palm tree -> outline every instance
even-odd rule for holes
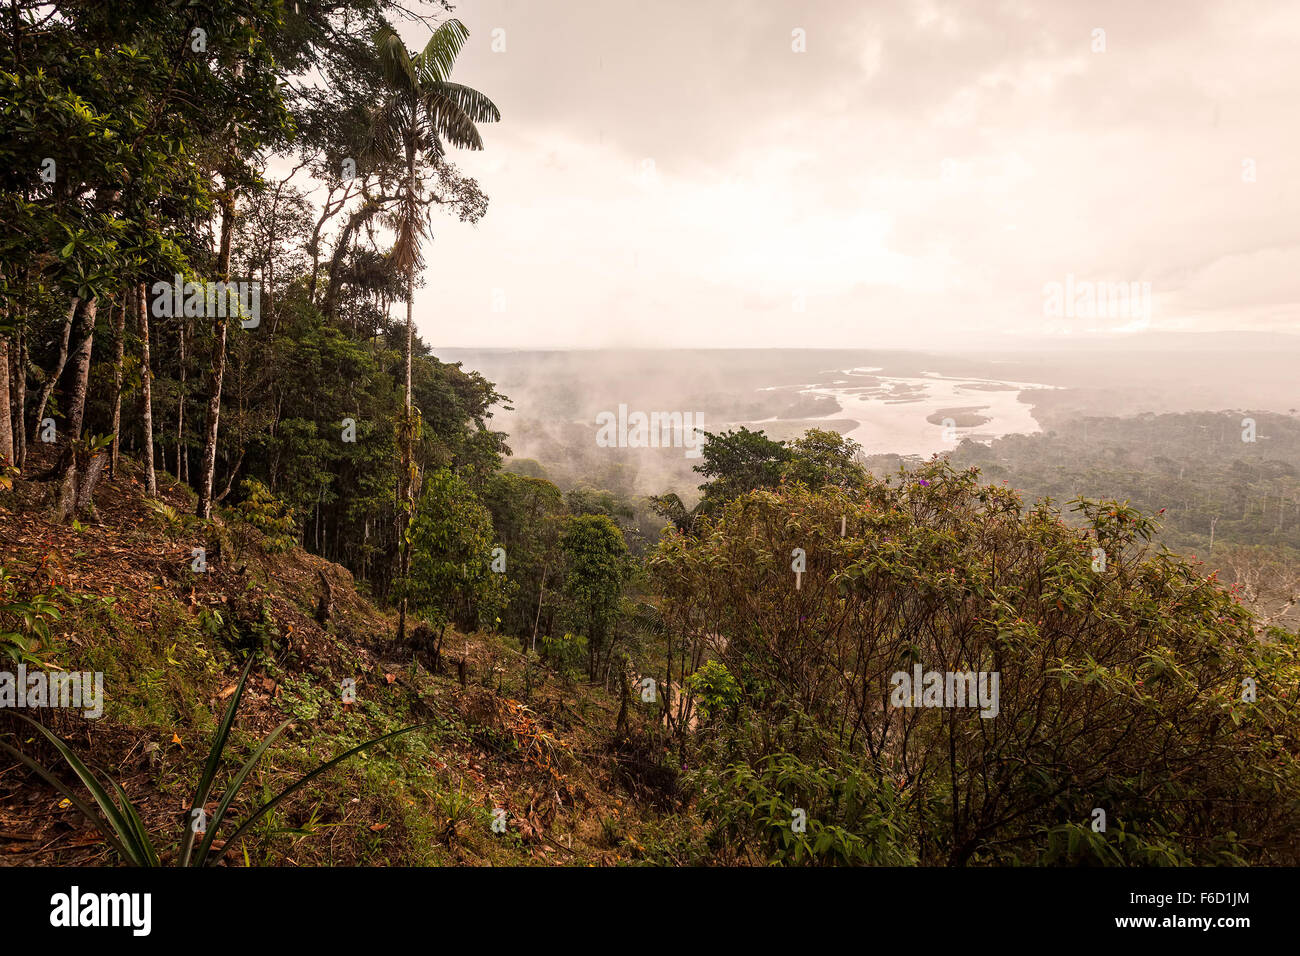
[[[391,165],[402,163],[396,211],[388,218],[396,236],[390,256],[392,268],[406,275],[405,412],[399,429],[402,448],[399,495],[404,504],[398,515],[400,552],[399,573],[403,586],[399,601],[398,641],[405,637],[406,598],[404,585],[409,565],[409,546],[406,530],[414,510],[414,441],[419,423],[412,402],[413,291],[416,270],[422,265],[420,246],[426,231],[428,201],[422,194],[417,171],[419,160],[437,164],[445,153],[445,143],[458,148],[483,149],[476,123],[499,121],[499,109],[481,92],[449,80],[452,67],[469,33],[460,20],[450,19],[439,25],[421,52],[412,55],[394,30],[386,26],[376,33],[376,55],[387,89],[384,99],[373,109],[369,144],[374,153]]]

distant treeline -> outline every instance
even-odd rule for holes
[[[1204,555],[1215,544],[1300,546],[1300,418],[1267,412],[1233,411],[1078,418],[1043,434],[1006,436],[986,445],[966,440],[948,457],[955,467],[977,466],[986,481],[1005,482],[1029,500],[1050,497],[1061,507],[1077,496],[1123,500],[1161,522],[1161,540],[1174,550]],[[868,457],[869,469],[883,476],[919,462],[893,454]]]

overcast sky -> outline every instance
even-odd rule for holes
[[[1300,326],[1300,191],[1296,186],[1300,3],[1157,0],[1106,2],[687,0],[465,0],[455,12],[472,33],[454,76],[494,98],[503,122],[483,128],[486,151],[453,156],[491,197],[488,215],[475,227],[439,220],[415,314],[423,337],[437,347],[769,346],[866,348],[995,345],[1014,337],[1165,329],[1296,331]],[[1149,298],[1100,316],[1049,314],[1047,286],[1083,282],[1149,283]]]

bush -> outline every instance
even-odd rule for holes
[[[446,467],[427,475],[417,515],[410,530],[412,552],[409,591],[412,606],[438,625],[451,622],[464,629],[495,628],[514,587],[505,574],[493,570],[494,531],[490,512],[482,505],[466,483]]]
[[[570,516],[560,541],[566,567],[562,590],[566,602],[565,617],[574,629],[586,637],[588,677],[593,680],[606,671],[612,659],[617,625],[622,609],[621,599],[624,581],[629,571],[628,550],[620,528],[605,514]]]
[[[1300,769],[1295,689],[1300,679],[1300,637],[1277,628],[1260,640],[1251,614],[1196,566],[1149,545],[1154,522],[1119,502],[1077,502],[1085,527],[1071,527],[1046,503],[1027,508],[1009,489],[981,486],[977,474],[934,462],[896,485],[872,479],[859,490],[787,488],[745,494],[698,523],[691,535],[668,535],[652,560],[669,634],[689,635],[686,657],[714,655],[741,684],[754,738],[742,755],[752,777],[732,773],[728,785],[772,796],[770,757],[790,749],[781,729],[792,713],[815,725],[826,739],[797,758],[809,766],[836,765],[897,787],[908,818],[907,851],[926,864],[1033,863],[1063,858],[1058,835],[1103,807],[1108,816],[1107,853],[1091,853],[1096,862],[1140,863],[1179,850],[1178,860],[1200,865],[1236,858],[1271,865],[1300,861]],[[919,664],[928,672],[983,671],[1000,675],[996,716],[958,707],[900,707],[893,701],[893,675]],[[801,587],[795,588],[790,556],[796,547],[807,552]]]
[[[740,685],[723,664],[715,660],[709,660],[687,679],[686,688],[694,694],[702,716],[706,720],[725,710],[736,710],[741,700]]]
[[[40,650],[49,651],[51,640],[50,623],[59,621],[62,616],[61,602],[78,603],[77,597],[65,593],[61,587],[53,587],[41,592],[21,597],[10,574],[0,565],[0,654],[8,658],[14,663],[26,663],[41,666],[48,666],[32,652]]]
[[[588,651],[587,638],[566,633],[559,638],[543,635],[539,640],[542,658],[565,678],[572,679],[580,675],[587,661]]]
[[[719,770],[705,769],[693,778],[701,793],[699,811],[710,825],[708,841],[721,862],[754,862],[753,858],[782,865],[905,865],[915,863],[904,828],[905,816],[893,784],[860,765],[851,755],[831,751],[811,763],[790,752],[773,753],[752,761],[734,762]]]
[[[256,479],[244,479],[240,486],[244,496],[237,509],[240,518],[263,534],[262,549],[268,553],[281,553],[289,550],[296,544],[296,526],[292,508],[272,493],[266,486]]]

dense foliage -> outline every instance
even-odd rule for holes
[[[1299,648],[1295,635],[1279,631],[1257,640],[1250,613],[1177,555],[1147,547],[1153,522],[1124,505],[1079,502],[1085,527],[1072,527],[1047,505],[1025,506],[1012,491],[980,485],[977,473],[934,464],[899,485],[874,480],[857,493],[795,487],[740,495],[689,534],[669,537],[652,562],[681,661],[715,658],[740,682],[741,713],[706,743],[708,762],[728,769],[700,776],[715,803],[733,788],[763,787],[831,828],[844,811],[820,777],[832,766],[835,780],[860,779],[855,810],[894,824],[900,852],[921,862],[1045,862],[1207,863],[1290,859],[1296,838]],[[1001,675],[996,713],[948,707],[898,708],[891,696],[891,675],[920,665],[927,671],[977,671]],[[762,844],[791,821],[779,815],[748,822],[744,840]],[[842,847],[830,834],[812,856],[829,862],[867,851]],[[738,819],[728,814],[712,838],[730,846]],[[789,557],[796,547],[806,551],[806,570],[798,587]],[[1106,811],[1109,837],[1092,833],[1093,809]],[[1108,555],[1102,571],[1094,548]]]

